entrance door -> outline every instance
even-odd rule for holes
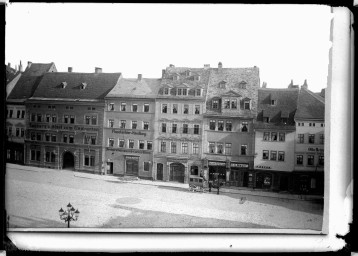
[[[134,159],[126,159],[126,175],[133,175],[137,176],[138,174],[138,160]]]
[[[272,175],[268,173],[257,173],[256,176],[256,187],[258,188],[262,188],[266,189],[271,188],[272,182]]]
[[[185,169],[184,165],[180,163],[174,163],[170,165],[170,181],[176,181],[182,183],[184,183]]]
[[[163,180],[163,165],[162,163],[158,163],[157,166],[157,180]]]
[[[248,187],[248,183],[249,179],[248,172],[244,172],[243,175],[243,187]]]
[[[288,176],[284,175],[282,177],[281,175],[280,182],[280,190],[285,191],[289,190],[288,189]]]
[[[65,169],[74,169],[74,156],[71,152],[67,151],[63,154],[63,164],[62,168]]]
[[[113,162],[107,162],[107,174],[113,174]]]

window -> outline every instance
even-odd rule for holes
[[[213,100],[212,107],[214,109],[218,109],[219,101],[217,100]]]
[[[235,99],[233,100],[231,100],[231,108],[233,109],[237,109],[237,100]]]
[[[126,103],[121,103],[121,111],[126,111]]]
[[[172,133],[177,133],[177,124],[172,124]]]
[[[267,150],[263,150],[263,157],[262,155],[263,159],[264,160],[268,160],[269,158],[269,151]]]
[[[84,162],[84,166],[94,166],[95,162],[95,156],[85,155]]]
[[[57,122],[57,116],[56,115],[52,115],[52,122],[55,123]]]
[[[230,100],[229,99],[225,99],[224,102],[224,108],[226,109],[230,109]]]
[[[36,135],[36,139],[37,141],[41,141],[42,140],[42,136],[41,133],[37,133]]]
[[[45,161],[48,162],[55,162],[55,157],[56,159],[55,154],[54,152],[46,152],[46,156],[45,159],[46,157]]]
[[[194,114],[200,114],[200,105],[195,105],[195,110]]]
[[[232,145],[231,143],[225,143],[225,154],[227,155],[231,155],[231,151]]]
[[[97,117],[96,116],[92,116],[92,125],[97,125]]]
[[[215,153],[215,143],[213,142],[209,142],[209,153]]]
[[[230,121],[226,121],[226,131],[232,131],[232,122]]]
[[[144,162],[144,171],[148,172],[149,170],[149,162]]]
[[[193,143],[193,152],[191,153],[195,154],[199,154],[199,147],[198,143]]]
[[[177,150],[176,146],[177,146],[176,142],[171,142],[171,153],[177,153],[177,151],[176,148]]]
[[[287,124],[288,119],[286,118],[281,118],[281,122],[284,124]]]
[[[68,139],[68,135],[67,134],[63,134],[63,143],[67,143]],[[85,141],[86,145],[87,143],[86,142],[86,138]],[[47,136],[47,135],[46,134],[46,136]]]
[[[31,140],[36,140],[36,135],[33,131],[31,134]],[[11,136],[11,132],[9,132],[10,134]]]
[[[31,150],[31,160],[34,161],[40,161],[41,157],[41,151],[39,150]]]
[[[139,142],[139,149],[144,149],[144,142],[145,141],[141,140]]]
[[[201,96],[201,89],[196,89],[196,96]]]
[[[271,155],[270,160],[272,160],[276,161],[277,157],[277,151],[271,151]]]
[[[37,114],[37,122],[42,122],[42,115],[41,114]]]
[[[72,114],[70,117],[70,123],[73,124],[75,123],[75,118]]]
[[[298,143],[304,143],[304,134],[298,134]]]
[[[51,136],[51,142],[56,142],[57,140],[57,135],[53,134]]]
[[[223,150],[224,150],[223,147],[223,143],[217,143],[217,154],[223,154],[224,153]]]
[[[132,112],[137,112],[138,108],[138,105],[137,104],[133,104],[132,107]]]
[[[137,121],[132,121],[132,129],[137,129]]]
[[[96,144],[96,136],[91,136],[91,144],[94,145]]]
[[[242,125],[241,132],[248,132],[248,122],[242,122]]]
[[[110,103],[108,106],[108,110],[110,111],[114,111],[114,103]]]
[[[187,142],[183,142],[182,145],[182,154],[188,154],[188,143]]]
[[[194,125],[194,134],[199,134],[199,125]]]
[[[96,108],[94,107],[88,107],[88,110],[96,110]]]
[[[325,124],[321,123],[321,127],[324,127],[324,125]]]
[[[162,141],[161,144],[160,152],[166,152],[166,142]]]
[[[241,145],[241,155],[247,155],[247,145]]]
[[[179,88],[177,90],[177,95],[182,95],[182,90],[183,89]]]
[[[20,118],[21,111],[19,110],[17,110],[17,118]]]
[[[296,158],[296,164],[299,165],[303,165],[303,155],[297,155]]]
[[[219,131],[223,131],[224,127],[224,121],[220,120],[218,122],[218,129]]]
[[[162,104],[162,113],[167,113],[167,104]]]
[[[147,141],[147,150],[152,150],[152,141]]]
[[[9,111],[9,118],[12,118],[13,112],[13,110],[11,108]]]
[[[209,125],[210,129],[211,130],[215,130],[216,122],[215,120],[210,120],[210,127]]]
[[[271,141],[277,141],[277,132],[271,132]]]
[[[16,134],[15,132],[16,135],[14,136],[19,137],[20,133],[20,128],[16,128]]]
[[[68,123],[69,121],[69,116],[68,115],[64,115],[64,123]]]
[[[323,166],[324,166],[324,156],[322,155],[320,155],[318,161],[318,165]]]
[[[113,147],[114,145],[114,139],[113,138],[109,138],[108,141],[108,145],[109,147]]]
[[[12,127],[10,127],[12,126],[8,127],[8,135],[11,136],[12,136]]]
[[[245,100],[244,103],[244,109],[246,110],[250,110],[250,100]]]
[[[47,114],[46,117],[46,119],[45,119],[47,123],[49,123],[51,118],[51,115]]]
[[[308,155],[307,158],[307,165],[309,166],[313,166],[314,164],[314,155]]]
[[[324,144],[324,134],[320,134],[320,144]]]
[[[25,137],[24,136],[25,131],[24,128],[21,128],[21,137]]]
[[[191,166],[190,175],[197,175],[195,176],[199,175],[199,168],[196,166]]]
[[[21,113],[21,118],[24,119],[25,117],[25,110],[22,110]]]
[[[186,96],[187,94],[187,89],[184,88],[183,91],[183,95]]]
[[[130,138],[129,143],[129,148],[134,148],[134,140],[131,140]]]
[[[11,150],[9,149],[7,149],[7,159],[10,159],[11,157]]]
[[[120,127],[121,129],[125,129],[126,127],[126,120],[121,120],[120,123]]]
[[[314,144],[315,142],[315,135],[313,134],[309,134],[308,137],[309,141],[307,141],[311,144]]]
[[[279,151],[278,154],[278,161],[284,161],[285,159],[285,153],[283,151]]]
[[[298,123],[298,126],[301,126],[301,123]]]
[[[172,112],[173,114],[177,114],[178,112],[178,105],[177,104],[173,104]]]
[[[149,130],[149,122],[143,122],[143,129],[145,130]]]
[[[162,123],[162,132],[165,133],[166,133],[166,123]]]
[[[112,128],[114,127],[114,120],[113,119],[109,119],[108,122],[108,126]]]
[[[271,105],[273,106],[277,105],[277,100],[271,100]]]
[[[31,121],[34,122],[35,122],[36,116],[37,115],[33,113],[32,115],[31,113]],[[11,110],[10,109],[10,111],[11,111]]]
[[[149,112],[149,104],[144,104],[144,112]]]
[[[124,148],[125,144],[125,143],[124,139],[119,139],[119,146],[120,148]]]
[[[167,95],[169,94],[169,88],[164,88],[164,94]]]
[[[69,143],[73,144],[74,142],[74,135],[69,135]]]
[[[189,105],[185,104],[184,106],[183,113],[184,114],[189,114]]]
[[[89,144],[90,142],[90,136],[85,135],[84,138],[84,144]]]
[[[269,123],[270,122],[270,118],[268,117],[263,117],[263,122]]]
[[[309,123],[310,128],[312,125],[312,123]]]
[[[188,133],[188,124],[183,124],[183,133],[186,134]]]

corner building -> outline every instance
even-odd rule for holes
[[[121,78],[116,86],[109,92],[105,98],[106,104],[104,130],[103,128],[104,137],[105,153],[104,160],[106,163],[106,174],[123,176],[124,175],[136,176],[145,179],[153,179],[153,150],[154,132],[155,100],[161,81],[160,79],[151,79],[143,78],[140,73],[137,78],[132,79]]]
[[[173,181],[183,183],[188,183],[190,179],[196,179],[200,177],[202,166],[202,143],[203,113],[205,109],[206,88],[210,77],[210,67],[198,68],[177,67],[171,65],[162,71],[162,81],[156,98],[155,121],[154,162],[154,169],[153,178],[156,180]]]
[[[46,73],[32,96],[26,103],[26,107],[28,114],[26,122],[28,130],[25,141],[27,165],[59,169],[68,169],[93,173],[100,173],[103,154],[102,144],[103,136],[104,107],[105,107],[104,97],[116,84],[120,77],[120,73],[102,73],[102,69],[96,68],[96,73],[74,73],[70,67],[68,72],[62,72]]]
[[[215,176],[214,174],[218,174],[221,181],[230,186],[253,187],[254,138],[253,122],[257,112],[257,92],[260,83],[259,74],[259,70],[257,67],[249,68],[223,68],[222,64],[220,61],[217,68],[211,68],[210,79],[206,100],[206,110],[204,114],[203,127],[204,131],[203,138],[203,145],[204,167],[207,179],[213,180]]]

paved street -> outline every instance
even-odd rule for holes
[[[71,227],[102,228],[143,228],[147,227],[166,228],[174,227],[183,228],[187,227],[204,228],[210,227],[221,228],[287,228],[320,230],[322,225],[322,205],[311,201],[292,200],[253,195],[244,195],[247,199],[244,203],[240,203],[240,199],[243,195],[236,193],[221,193],[217,196],[216,191],[211,193],[196,193],[190,192],[182,186],[170,186],[165,182],[159,185],[147,181],[142,184],[126,182],[116,177],[108,178],[90,174],[84,175],[66,170],[40,169],[26,166],[8,165],[6,177],[6,209],[10,218],[10,227],[33,228],[62,228],[67,227],[65,223],[59,219],[58,211],[70,202],[80,212],[79,221],[71,223]]]

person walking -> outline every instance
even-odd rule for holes
[[[102,163],[101,170],[101,175],[105,175],[105,165],[106,164]]]

